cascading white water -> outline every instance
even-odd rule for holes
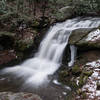
[[[63,53],[64,49],[68,43],[68,39],[72,31],[76,29],[83,28],[91,28],[98,27],[100,24],[100,18],[73,18],[75,19],[68,20],[62,23],[58,23],[52,27],[50,29],[47,33],[47,34],[44,38],[40,45],[39,50],[35,55],[35,57],[24,62],[23,64],[8,68],[2,70],[2,74],[6,74],[8,73],[13,74],[14,77],[22,78],[25,82],[23,83],[26,85],[39,86],[44,83],[49,81],[48,76],[54,74],[54,73],[59,67],[61,63]],[[72,64],[74,62],[73,60]]]
[[[70,45],[71,56],[71,60],[68,64],[69,67],[73,66],[74,64],[77,51],[77,49],[74,45]]]

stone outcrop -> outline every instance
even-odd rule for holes
[[[77,46],[78,48],[82,50],[82,49],[85,50],[91,49],[100,48],[100,30],[98,29],[79,29],[74,31],[73,31],[69,39],[69,44]]]
[[[76,43],[78,42],[87,35],[88,35],[88,33],[93,29],[86,28],[82,29],[84,28],[80,29],[82,28],[78,29],[77,29],[73,31],[72,32],[71,36],[69,38],[69,44],[74,45],[78,44]]]
[[[100,48],[100,30],[98,29],[96,29],[91,32],[86,36],[76,43],[76,44],[78,47],[91,48]]]

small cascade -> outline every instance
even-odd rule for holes
[[[77,49],[74,45],[70,45],[71,56],[71,60],[68,64],[69,67],[73,66],[75,61],[75,58],[77,53]]]
[[[62,61],[62,56],[65,48],[68,43],[68,40],[70,35],[73,30],[81,28],[94,28],[99,26],[100,24],[100,18],[93,18],[87,17],[89,18],[77,18],[71,19],[61,23],[58,23],[50,28],[46,35],[42,41],[37,52],[33,58],[29,59],[20,65],[19,65],[12,67],[6,68],[1,71],[2,74],[12,74],[13,77],[20,79],[22,79],[24,82],[23,86],[29,85],[33,87],[33,86],[37,87],[45,83],[48,83],[50,81],[49,76],[54,74],[60,66],[60,65]],[[71,61],[69,62],[69,66],[72,66],[74,64],[74,60],[76,53],[76,48],[73,46],[70,47],[71,51]]]

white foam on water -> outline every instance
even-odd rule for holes
[[[71,60],[68,64],[69,67],[73,66],[74,64],[77,51],[77,49],[74,45],[70,45],[71,56]]]

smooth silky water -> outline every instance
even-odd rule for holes
[[[65,87],[67,86],[61,86],[61,83],[58,83],[53,77],[54,73],[58,70],[62,62],[62,58],[65,47],[67,46],[69,37],[73,30],[83,28],[95,28],[99,26],[100,24],[100,18],[93,18],[89,17],[87,18],[77,18],[71,19],[61,23],[58,23],[53,26],[52,25],[44,38],[40,44],[39,48],[37,52],[34,57],[25,61],[20,65],[18,65],[1,70],[1,76],[0,83],[2,87],[2,83],[4,87],[7,86],[6,83],[8,84],[9,87],[5,87],[9,90],[12,90],[13,86],[17,84],[18,88],[15,89],[15,91],[23,91],[34,92],[38,94],[44,98],[46,100],[64,100],[67,90],[71,90]],[[74,63],[76,52],[76,48],[73,46],[70,47],[71,51],[71,61],[67,64],[71,67]],[[50,93],[51,95],[51,96],[49,95]],[[10,88],[11,86],[12,88]]]

